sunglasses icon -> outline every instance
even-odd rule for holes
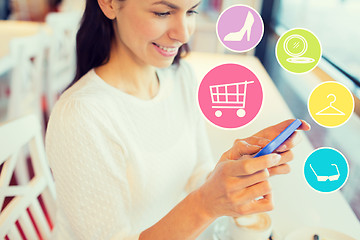
[[[331,181],[335,181],[339,179],[340,175],[338,168],[336,164],[330,164],[334,166],[335,166],[337,171],[337,175],[325,176],[318,176],[315,171],[311,165],[310,163],[310,167],[316,176],[318,181],[319,181],[323,182],[328,180],[329,179]]]

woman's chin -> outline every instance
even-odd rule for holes
[[[172,65],[172,64],[174,60],[174,58],[172,58],[168,60],[158,61],[153,64],[154,67],[159,68],[166,68]]]

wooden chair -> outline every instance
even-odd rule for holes
[[[1,209],[0,216],[0,239],[50,239],[53,227],[55,216],[55,202],[56,196],[54,182],[46,158],[40,124],[35,115],[30,115],[7,123],[0,126],[0,168],[1,172],[0,177],[0,205]],[[18,185],[12,186],[10,183],[16,164],[18,152],[26,145],[29,145],[31,159],[34,175],[28,183],[24,185]],[[13,197],[10,202],[6,201],[9,197]],[[4,202],[8,203],[4,207]]]

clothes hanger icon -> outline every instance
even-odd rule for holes
[[[318,176],[311,165],[310,163],[310,167],[316,176],[318,181],[322,181],[323,182],[327,180],[328,178],[331,181],[335,181],[339,179],[340,175],[338,168],[336,164],[330,164],[336,167],[337,173],[336,175],[328,176]]]
[[[329,98],[331,96],[335,99],[329,103],[329,106],[316,113],[316,115],[345,115],[345,113],[344,113],[335,107],[331,105],[336,101],[336,96],[334,94],[330,94],[326,97]],[[327,112],[328,111],[330,112]]]

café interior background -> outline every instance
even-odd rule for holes
[[[360,19],[360,1],[356,0],[255,0],[203,0],[198,18],[197,29],[190,43],[192,51],[209,52],[232,54],[221,45],[216,37],[215,28],[217,18],[222,10],[234,4],[246,4],[252,6],[262,15],[265,26],[265,32],[262,40],[257,47],[246,54],[254,55],[260,59],[296,118],[305,118],[312,126],[312,130],[307,134],[314,148],[325,146],[333,147],[341,151],[347,158],[350,168],[350,175],[348,181],[341,191],[356,215],[360,219],[360,122],[359,118],[360,110],[359,100],[360,96],[360,33],[359,29]],[[307,111],[307,101],[309,93],[317,84],[330,80],[335,80],[344,84],[353,92],[355,99],[355,112],[347,123],[337,128],[325,128],[318,125],[312,120]],[[274,47],[279,36],[286,31],[295,27],[300,27],[309,29],[317,35],[322,45],[322,59],[318,67],[309,73],[301,75],[294,75],[283,70],[276,61]],[[7,21],[12,20],[39,22],[44,22],[48,13],[60,11],[81,11],[84,6],[84,0],[0,0],[0,19]],[[10,93],[2,91],[0,95],[0,121],[6,121],[6,96]],[[8,82],[9,75],[0,75],[0,80],[2,89]],[[47,119],[49,113],[45,111],[44,123]],[[3,31],[0,36],[5,36]]]

